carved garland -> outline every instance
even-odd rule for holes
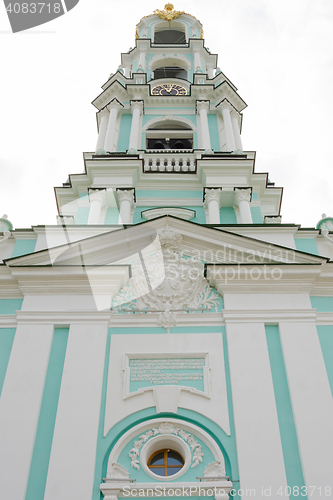
[[[140,454],[140,450],[145,443],[150,439],[155,436],[160,435],[175,435],[181,438],[190,446],[192,455],[192,463],[191,468],[196,467],[201,462],[204,455],[201,450],[201,446],[195,438],[190,434],[186,432],[182,429],[174,426],[170,423],[165,423],[161,424],[158,428],[154,428],[141,435],[138,440],[134,442],[134,447],[130,450],[129,455],[131,462],[131,466],[139,470],[139,462],[138,458]]]

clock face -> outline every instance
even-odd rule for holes
[[[161,95],[165,96],[170,95],[174,96],[179,95],[187,95],[187,91],[186,88],[176,84],[164,84],[156,86],[152,90],[152,95]]]

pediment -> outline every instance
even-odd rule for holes
[[[207,227],[167,215],[156,219],[132,226],[84,239],[71,243],[6,260],[6,265],[11,268],[17,267],[54,266],[108,266],[131,265],[134,255],[140,252],[148,253],[157,249],[153,245],[159,245],[159,234],[167,227],[176,235],[180,235],[181,241],[177,251],[182,255],[196,258],[206,264],[220,264],[255,265],[276,263],[285,264],[322,264],[326,262],[327,258],[304,253],[296,250],[226,231]]]

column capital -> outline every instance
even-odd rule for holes
[[[239,203],[242,201],[247,201],[249,204],[251,200],[251,188],[235,188],[235,194],[234,201],[237,206],[239,206]]]
[[[109,115],[109,111],[107,106],[106,106],[98,112],[97,115],[100,119],[104,117],[108,117]]]
[[[196,103],[197,113],[200,113],[201,110],[204,109],[207,111],[208,114],[210,107],[210,101],[208,100],[197,100]]]
[[[89,192],[89,202],[98,201],[103,205],[106,203],[106,189],[104,188],[100,189],[90,189]]]
[[[131,108],[132,112],[134,109],[139,109],[141,114],[143,111],[143,101],[141,100],[132,100],[130,103]]]
[[[227,99],[222,100],[220,103],[216,105],[216,108],[220,110],[221,112],[225,109],[227,109],[230,113],[234,111],[234,108]]]
[[[134,189],[117,189],[116,191],[118,202],[120,203],[123,201],[129,201],[132,209],[134,206]]]
[[[112,109],[116,109],[118,110],[123,108],[124,106],[123,104],[119,102],[115,97],[106,107],[110,112]]]
[[[204,200],[205,204],[209,203],[211,201],[217,201],[220,205],[221,199],[221,192],[222,192],[221,188],[213,188],[211,189],[206,189],[205,192]]]

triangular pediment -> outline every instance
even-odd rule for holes
[[[130,227],[122,228],[64,245],[43,250],[19,257],[6,260],[6,265],[12,268],[16,267],[47,266],[108,266],[131,265],[134,255],[148,248],[153,250],[152,244],[166,226],[177,235],[181,236],[178,252],[189,257],[194,257],[207,264],[220,264],[255,265],[276,263],[285,264],[323,264],[328,260],[324,257],[317,256],[245,236],[218,229],[202,226],[170,216],[165,216]]]

